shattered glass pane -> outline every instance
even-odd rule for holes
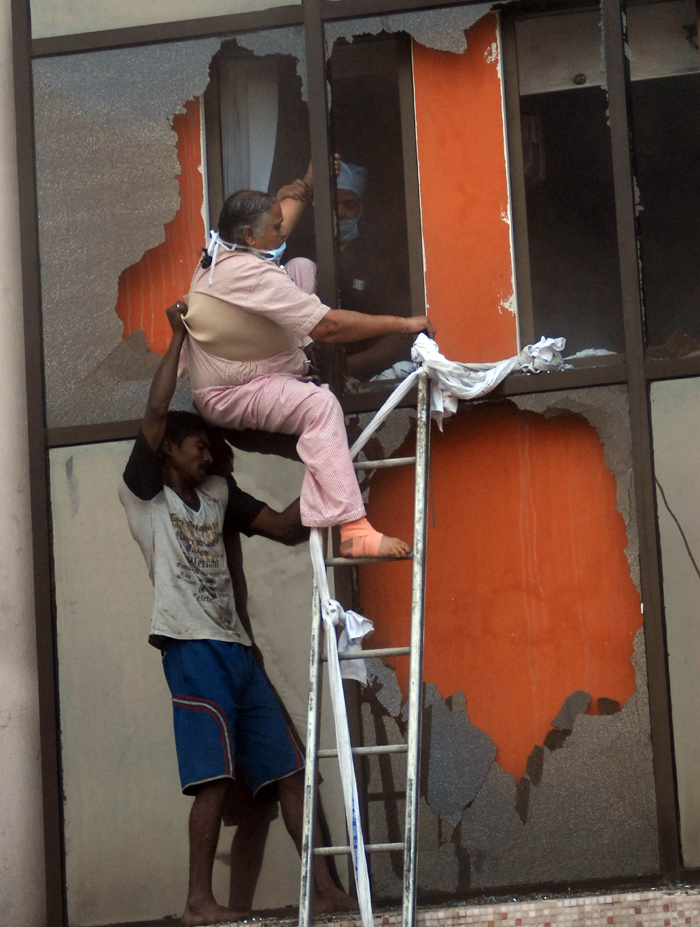
[[[133,0],[122,0],[118,3],[106,0],[31,0],[32,37],[39,38],[179,21],[183,20],[269,9],[276,6],[289,5],[302,2],[299,0],[286,0],[282,3],[274,0],[209,0],[205,7],[199,0],[151,0],[147,4]]]
[[[627,388],[621,386],[539,393],[513,398],[512,403],[463,408],[432,441],[431,465],[434,476],[428,542],[430,557],[426,593],[425,681],[422,723],[421,800],[418,876],[423,898],[517,885],[610,878],[658,871],[655,794],[650,735]],[[401,743],[405,735],[407,668],[399,659],[383,664],[374,659],[368,667],[371,682],[362,706],[364,743]],[[407,635],[407,579],[376,565],[359,575],[363,615],[378,619],[372,646],[397,646]],[[398,757],[369,759],[366,788],[371,841],[400,840],[404,809],[405,771]],[[394,529],[405,533],[407,520],[397,516],[412,490],[412,475],[378,473],[369,480],[368,512],[379,520],[394,512]],[[371,859],[373,886],[383,901],[400,897],[401,858],[376,854]],[[377,433],[373,457],[407,454],[414,438],[394,425]]]
[[[698,50],[696,8],[693,0],[674,0],[670,2],[630,7],[628,18],[628,36],[631,61],[631,91],[638,207],[648,352],[652,356],[663,358],[700,352],[700,217],[697,207],[697,197],[700,184],[700,128],[690,114],[700,108],[700,54]]]
[[[688,868],[700,867],[700,747],[697,734],[697,720],[700,709],[700,627],[698,620],[698,606],[700,586],[700,521],[697,516],[700,506],[700,471],[698,467],[700,448],[700,424],[697,413],[700,402],[700,378],[654,382],[651,389],[653,437],[657,509],[663,576],[663,588],[672,708],[673,733],[679,808],[683,865]]]
[[[179,139],[174,120],[185,113],[185,102],[195,100],[207,86],[209,61],[220,45],[216,39],[45,59],[34,62],[34,96],[45,367],[48,427],[65,426],[141,417],[151,377],[161,357],[150,349],[145,325],[125,339],[126,331],[116,312],[122,272],[142,259],[145,253],[163,246],[171,258],[166,229],[181,210]],[[200,192],[191,202],[188,223],[193,239],[186,264],[175,261],[180,290],[169,294],[171,303],[188,288],[188,277],[204,238]],[[199,146],[199,116],[188,132]],[[180,388],[175,404],[188,407],[187,392]],[[158,312],[170,303],[161,301]]]
[[[306,174],[309,163],[308,108],[302,98],[303,32],[279,29],[223,42],[217,39],[159,45],[39,60],[34,63],[36,140],[47,409],[48,427],[62,427],[141,418],[150,381],[170,338],[163,309],[186,293],[205,240],[205,225],[215,228],[225,196],[243,187],[275,192]],[[314,234],[312,210],[299,203],[302,213],[294,236],[299,247],[313,258]],[[172,407],[191,408],[188,383],[180,380]]]
[[[610,134],[608,124],[599,12],[578,12],[518,20],[516,25],[523,161],[532,292],[534,338],[553,334],[566,336],[568,352],[595,351],[614,354],[624,349]]]

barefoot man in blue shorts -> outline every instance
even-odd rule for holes
[[[290,733],[276,699],[253,657],[250,640],[238,617],[223,542],[223,526],[249,535],[258,534],[288,544],[300,543],[308,533],[301,527],[298,500],[280,513],[239,489],[233,479],[209,474],[212,462],[207,423],[194,413],[168,411],[175,387],[179,356],[186,333],[181,317],[186,305],[178,303],[167,311],[173,331],[172,342],[152,381],[145,415],[118,491],[131,531],[144,556],[155,591],[149,642],[161,650],[165,675],[172,694],[176,746],[183,793],[194,796],[189,822],[190,863],[188,896],[182,920],[183,927],[224,923],[242,919],[248,912],[236,912],[217,904],[212,891],[212,874],[226,792],[238,766],[253,794],[275,781],[286,827],[299,850],[301,843],[303,800],[303,759]],[[315,910],[319,913],[357,909],[357,903],[334,885],[322,856],[314,867]]]

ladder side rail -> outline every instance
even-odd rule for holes
[[[306,747],[301,864],[301,876],[299,914],[299,927],[310,927],[313,916],[313,885],[314,845],[318,790],[318,749],[321,715],[321,660],[323,643],[321,605],[318,587],[314,578],[312,588],[312,626],[311,637]]]
[[[430,383],[427,374],[422,373],[419,379],[418,392],[414,518],[414,553],[412,567],[412,594],[408,706],[407,761],[404,851],[403,927],[414,927],[417,885],[416,861],[417,855],[420,749],[422,698],[423,643],[425,593],[430,431]]]

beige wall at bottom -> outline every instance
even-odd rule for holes
[[[117,488],[132,442],[61,448],[50,452],[51,472],[65,806],[67,884],[70,927],[158,918],[181,912],[186,894],[187,862],[186,822],[191,800],[181,796],[172,729],[171,703],[157,651],[146,643],[153,592],[140,551],[128,532],[125,516],[117,497]],[[263,539],[242,539],[250,594],[251,618],[272,679],[300,730],[304,733],[310,618],[310,570],[307,544],[291,549]],[[255,900],[257,909],[298,903],[299,858],[280,818],[273,822]],[[280,510],[297,496],[304,468],[279,458],[236,453],[236,477],[243,488]],[[324,798],[335,840],[343,840],[342,804],[336,777],[325,771]],[[214,871],[217,900],[227,902],[229,870],[226,861],[233,829],[224,828]],[[328,726],[323,732],[326,745],[334,743]]]
[[[669,512],[669,507],[679,522],[696,562],[700,565],[700,378],[655,382],[651,389],[654,456],[656,475],[668,503],[667,507],[657,486],[657,504],[661,546],[675,754],[679,799],[683,862],[686,867],[700,867],[700,742],[696,722],[700,714],[700,579],[688,553],[678,526]]]
[[[28,467],[22,299],[19,254],[18,204],[13,85],[10,2],[0,5],[0,123],[3,127],[0,143],[0,291],[3,323],[0,344],[0,497],[0,680],[0,879],[0,911],[3,924],[19,923],[24,927],[41,927],[45,922],[44,865],[36,654]]]

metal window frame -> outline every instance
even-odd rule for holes
[[[55,636],[48,450],[54,447],[134,438],[139,422],[128,421],[46,430],[45,423],[41,299],[32,100],[31,64],[34,58],[172,41],[303,24],[307,46],[312,155],[316,164],[316,223],[320,294],[328,304],[335,305],[335,247],[333,242],[332,181],[330,174],[323,27],[324,21],[470,4],[458,0],[307,0],[303,6],[283,6],[263,11],[31,40],[29,0],[12,0],[13,57],[20,207],[20,239],[24,314],[32,522],[45,837],[47,922],[51,925],[67,924],[61,795],[62,791]],[[626,355],[607,363],[534,378],[512,375],[495,392],[496,397],[555,390],[626,383],[629,393],[636,501],[639,521],[640,556],[659,835],[660,872],[657,876],[576,883],[580,892],[618,885],[676,883],[682,873],[684,881],[700,879],[700,870],[681,870],[671,716],[653,466],[649,387],[656,380],[700,376],[700,358],[645,359],[642,305],[633,196],[633,159],[630,139],[629,74],[623,46],[623,0],[601,0],[605,34],[618,237],[623,294]],[[346,412],[376,409],[377,393],[346,397]],[[512,18],[525,4],[502,12],[506,45]],[[511,890],[524,896],[534,891],[556,890],[556,886],[528,886]],[[516,239],[516,257],[523,275],[524,244]],[[512,99],[506,115],[513,124]],[[550,10],[572,5],[562,0]],[[506,67],[506,85],[514,79]],[[526,278],[521,276],[519,286],[526,287]]]

